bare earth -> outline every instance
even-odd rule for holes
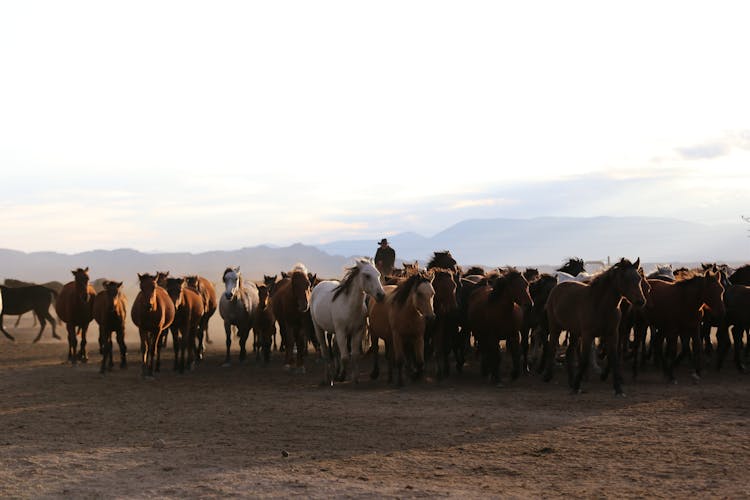
[[[749,493],[745,482],[750,461],[750,382],[730,368],[720,373],[709,369],[701,385],[692,384],[686,367],[678,371],[679,385],[667,385],[652,368],[635,385],[626,377],[628,398],[614,398],[611,385],[592,377],[585,394],[574,396],[566,389],[563,368],[549,385],[532,375],[498,389],[480,381],[474,361],[463,376],[439,383],[429,379],[400,390],[367,378],[371,362],[363,364],[363,383],[321,387],[322,367],[310,355],[306,376],[284,373],[278,352],[266,368],[256,361],[220,368],[224,343],[219,322],[213,322],[209,357],[196,371],[182,375],[171,372],[171,345],[163,357],[163,371],[155,382],[140,380],[135,329],[128,331],[131,367],[99,376],[95,324],[89,336],[90,363],[75,368],[65,363],[66,343],[48,338],[33,346],[29,319],[18,331],[16,344],[0,338],[0,497],[215,497],[238,496],[269,497],[605,497],[745,497]]]

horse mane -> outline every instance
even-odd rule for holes
[[[396,289],[394,290],[392,298],[393,302],[402,307],[407,301],[412,289],[416,288],[422,283],[431,281],[422,271],[409,277],[399,284],[398,284]]]
[[[435,251],[432,257],[425,268],[430,269],[436,267],[445,267],[443,263],[442,263],[444,259],[449,258],[454,261],[455,261],[451,254],[449,250],[442,251]]]
[[[355,278],[359,275],[360,271],[359,265],[355,265],[346,269],[346,273],[338,285],[334,289],[334,293],[332,299],[334,302],[342,293],[347,296],[351,289],[351,285]]]
[[[609,284],[617,272],[625,267],[634,267],[634,264],[629,259],[621,258],[620,260],[609,268],[601,271],[593,275],[592,279],[589,281],[588,285],[595,289]]]
[[[674,285],[680,287],[687,287],[691,286],[695,284],[706,277],[705,273],[694,272],[688,276],[674,282]]]
[[[223,273],[222,280],[224,280],[226,276],[229,272],[236,272],[233,268],[229,267],[227,267]]]
[[[578,265],[583,268],[585,268],[585,262],[582,258],[576,257],[569,257],[565,262],[560,268],[556,269],[556,271],[567,272],[566,269]]]
[[[513,267],[508,267],[506,270],[498,269],[498,273],[492,285],[492,289],[488,297],[489,302],[499,299],[504,292],[507,286],[510,282],[523,276],[522,273]]]
[[[479,275],[481,276],[485,274],[485,270],[481,267],[477,266],[472,266],[464,272],[463,271],[462,276],[473,275]]]

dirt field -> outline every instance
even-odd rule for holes
[[[0,338],[0,463],[0,496],[5,497],[255,497],[511,497],[608,496],[684,498],[690,496],[744,497],[749,493],[745,481],[750,460],[750,381],[733,370],[708,371],[701,385],[692,385],[686,367],[678,372],[679,385],[667,385],[650,369],[636,385],[626,376],[627,399],[614,398],[610,384],[591,379],[584,395],[572,396],[565,387],[562,368],[549,385],[530,375],[501,389],[480,382],[475,362],[461,378],[453,377],[440,384],[430,379],[398,390],[380,381],[321,388],[322,368],[310,356],[306,376],[285,374],[277,352],[267,368],[255,362],[221,369],[223,343],[218,322],[213,324],[209,359],[194,372],[180,376],[167,369],[153,383],[140,380],[136,355],[132,355],[130,369],[99,376],[96,334],[90,336],[91,362],[75,368],[63,363],[67,344],[49,339],[33,346],[29,319],[18,330],[16,344]],[[129,350],[136,353],[135,330],[130,327]],[[171,351],[165,353],[166,368],[171,368]]]

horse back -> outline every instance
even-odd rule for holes
[[[22,287],[12,287],[0,286],[0,292],[2,295],[2,313],[12,315],[22,314],[31,310],[40,311],[47,311],[53,300],[56,296],[55,292],[41,285],[31,285]]]
[[[196,327],[204,313],[204,300],[202,295],[188,288],[184,288],[182,291],[182,299],[180,307],[175,312],[176,317],[180,315],[183,326],[190,327]]]

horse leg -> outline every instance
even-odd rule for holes
[[[304,327],[300,326],[295,333],[296,345],[296,372],[303,375],[305,372],[304,361],[307,353],[308,345],[308,335]]]
[[[524,348],[519,343],[519,336],[522,335],[521,332],[513,332],[510,337],[506,342],[512,361],[513,365],[511,373],[511,380],[516,380],[520,375],[522,368],[525,371],[527,370],[526,358],[524,358],[522,367],[521,362],[521,352]],[[526,352],[528,352],[528,345],[526,345]]]
[[[239,338],[239,344],[240,350],[239,359],[240,363],[245,363],[247,356],[246,344],[250,334],[250,326],[244,324],[242,328],[238,328]]]
[[[120,369],[125,369],[127,366],[127,347],[124,340],[124,327],[121,327],[116,330],[116,339],[118,344],[121,361],[120,362]]]
[[[14,328],[18,328],[18,327],[23,316],[23,314],[18,314],[17,317],[16,321],[14,325]],[[37,326],[35,325],[34,325],[32,326]]]
[[[585,375],[589,365],[591,358],[592,344],[592,340],[583,333],[574,337],[571,331],[570,340],[570,345],[572,346],[580,341],[582,352],[579,361],[578,373],[576,373],[572,388],[574,393],[582,393],[581,386],[582,380]]]
[[[636,379],[638,374],[639,356],[639,352],[641,348],[642,343],[645,342],[645,337],[646,333],[645,328],[638,324],[634,324],[633,331],[634,340],[633,345],[632,373],[634,381]],[[643,354],[645,358],[645,351]]]
[[[107,335],[104,327],[100,325],[99,330],[99,339],[100,353],[102,357],[100,369],[100,374],[104,374],[106,370],[107,360]],[[111,345],[111,332],[109,341]]]
[[[703,365],[703,358],[704,350],[702,347],[701,340],[702,334],[700,326],[699,326],[694,329],[692,337],[693,339],[693,357],[694,371],[692,375],[694,382],[699,382],[701,378]],[[709,330],[710,332],[710,325]]]
[[[559,337],[562,329],[556,325],[550,324],[548,338],[543,351],[543,364],[546,366],[544,376],[543,378],[545,382],[549,382],[552,378],[554,374],[554,366],[556,354],[559,344]]]
[[[365,325],[363,324],[360,328],[356,328],[352,333],[351,344],[352,342],[351,357],[351,379],[353,383],[358,384],[359,380],[359,363],[361,352],[362,338],[364,334]]]
[[[14,337],[6,331],[3,325],[3,318],[4,314],[0,313],[0,330],[6,337],[12,341],[15,341]]]
[[[69,349],[68,354],[68,361],[72,362],[74,366],[77,362],[77,338],[75,328],[72,323],[67,323],[66,327],[68,334]]]
[[[521,330],[520,349],[521,347],[522,368],[523,372],[528,373],[530,372],[528,361],[529,345],[530,332],[530,328],[525,325]]]
[[[224,325],[226,337],[226,354],[225,359],[222,365],[224,367],[229,367],[231,364],[230,356],[231,338],[232,333],[231,328],[231,324],[225,320]]]
[[[350,364],[350,354],[348,346],[348,338],[346,330],[342,330],[334,335],[334,339],[338,352],[340,363],[339,370],[336,376],[336,380],[342,382],[346,379],[346,372],[351,369]]]
[[[676,380],[674,376],[674,367],[676,359],[677,341],[677,334],[672,331],[669,335],[665,335],[667,338],[666,354],[663,361],[665,373],[669,382],[675,384],[676,384]]]
[[[425,339],[423,335],[417,335],[413,342],[415,362],[415,370],[413,376],[413,380],[417,380],[421,379],[424,373],[425,357]]]
[[[372,380],[376,380],[379,376],[379,339],[376,337],[371,337],[372,344],[370,349],[369,354],[373,356],[373,368],[370,377]]]
[[[574,332],[568,332],[568,341],[565,353],[565,360],[568,379],[568,384],[571,389],[575,390],[576,366],[576,362],[578,362],[580,367],[579,351],[581,350],[580,344],[581,340],[579,334],[574,334]]]
[[[32,343],[37,343],[41,339],[44,329],[46,325],[46,321],[43,315],[38,315],[39,317],[40,328],[38,333]],[[54,319],[50,317],[50,321],[52,325],[53,333],[54,336],[59,339],[59,336],[54,335]],[[33,316],[37,318],[37,315]]]
[[[397,384],[400,388],[404,385],[403,380],[404,348],[403,343],[401,336],[397,331],[393,331],[393,357],[395,366],[397,373]]]
[[[87,340],[86,334],[87,335],[88,324],[86,324],[80,329],[81,339],[79,351],[79,358],[82,363],[87,363],[88,359],[86,348]]]

